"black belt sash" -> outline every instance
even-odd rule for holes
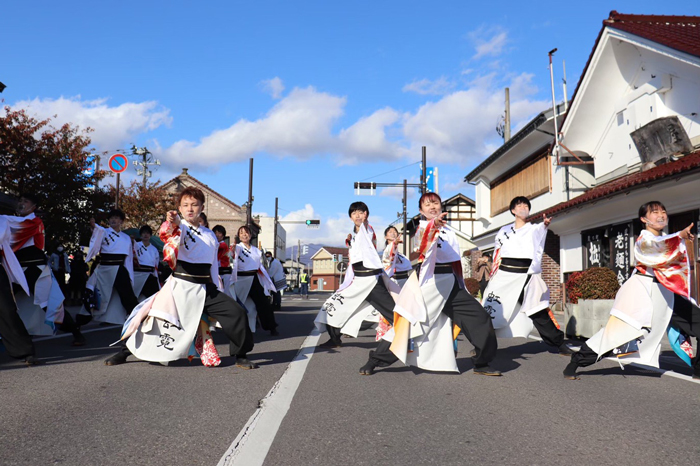
[[[18,250],[15,254],[20,265],[24,267],[34,265],[42,265],[47,264],[48,260],[45,254],[42,250],[35,246],[30,246]]]
[[[499,269],[507,272],[516,273],[527,273],[529,269],[533,259],[515,258],[502,258]]]
[[[221,275],[225,275],[232,274],[232,267],[219,267],[219,274]]]
[[[395,273],[392,277],[398,280],[399,279],[406,279],[409,277],[410,273],[410,271],[405,271],[401,272],[395,272]]]
[[[100,260],[98,264],[106,266],[115,266],[123,265],[126,258],[126,254],[114,254],[100,253]]]
[[[353,264],[352,265],[354,275],[360,277],[364,277],[380,275],[383,271],[383,269],[370,269],[364,266],[361,261]]]
[[[179,279],[193,283],[204,284],[212,282],[211,275],[211,264],[197,263],[191,263],[184,261],[178,260],[176,264],[175,271],[173,272],[173,276]]]
[[[256,276],[258,271],[256,270],[252,270],[250,271],[239,271],[237,272],[237,276]]]
[[[438,263],[437,265],[436,263],[434,270],[434,274],[450,274],[454,273],[454,270],[451,263]]]
[[[134,271],[137,272],[146,272],[153,273],[151,272],[155,271],[155,267],[149,266],[137,265],[139,266],[134,266]]]

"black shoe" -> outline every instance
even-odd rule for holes
[[[575,362],[570,362],[566,367],[563,372],[563,375],[565,379],[572,380],[578,380],[580,379],[576,373],[578,366]]]
[[[474,369],[474,373],[476,374],[490,376],[502,376],[501,372],[492,368],[488,365],[484,365],[484,366],[475,367]]]
[[[75,347],[84,346],[86,342],[85,338],[79,329],[77,329],[73,332],[74,340],[72,343],[72,346],[77,346]]]
[[[270,331],[270,335],[273,336],[278,336],[280,335],[278,331],[275,329],[274,329]]]
[[[30,367],[44,364],[44,361],[37,359],[34,355],[30,355],[25,358],[25,364]]]
[[[574,354],[574,352],[569,346],[564,343],[561,344],[558,348],[559,355],[565,356],[569,356],[573,354]]]
[[[108,366],[113,366],[120,365],[125,363],[129,355],[131,354],[129,350],[122,350],[104,361],[104,364]]]
[[[236,359],[236,361],[235,366],[246,370],[255,369],[259,368],[257,364],[244,357],[240,357]]]
[[[341,341],[337,341],[337,342],[331,339],[319,345],[317,345],[321,348],[339,348],[343,345]]]
[[[361,368],[360,367],[359,373],[362,375],[370,375],[374,374],[374,371],[377,366],[377,365],[374,361],[370,360]]]

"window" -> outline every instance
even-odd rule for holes
[[[512,199],[517,196],[524,196],[531,199],[549,191],[549,166],[550,162],[546,152],[527,165],[517,167],[509,172],[500,179],[494,181],[491,185],[490,196],[491,194],[491,218],[508,210],[509,204]]]

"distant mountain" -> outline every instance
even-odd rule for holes
[[[301,254],[300,261],[305,264],[310,264],[311,262],[310,258],[320,249],[325,246],[331,246],[333,245],[321,244],[316,244],[312,243],[310,244],[306,244],[308,250],[306,254]],[[290,259],[294,258],[296,261],[297,252],[297,248],[296,244],[292,247],[288,247],[286,250],[286,258]],[[304,244],[302,244],[302,253],[304,248]],[[336,247],[346,247],[344,246],[333,246]]]

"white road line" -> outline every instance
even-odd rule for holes
[[[262,465],[267,455],[281,424],[289,409],[295,394],[302,380],[309,361],[313,355],[320,336],[319,332],[315,327],[304,341],[299,351],[284,373],[264,398],[260,401],[259,406],[222,457],[217,466],[253,466]]]
[[[647,370],[661,374],[661,376],[666,376],[693,383],[700,384],[700,380],[687,375],[681,374],[673,371],[635,363],[623,362],[622,365],[628,365],[642,369]],[[609,361],[613,361],[619,364],[621,361],[615,357],[606,357],[605,359]],[[531,335],[527,338],[538,341],[543,341],[542,338]],[[579,347],[569,345],[571,346],[569,347],[577,351],[581,348]],[[663,356],[659,357],[668,361],[670,359]]]

